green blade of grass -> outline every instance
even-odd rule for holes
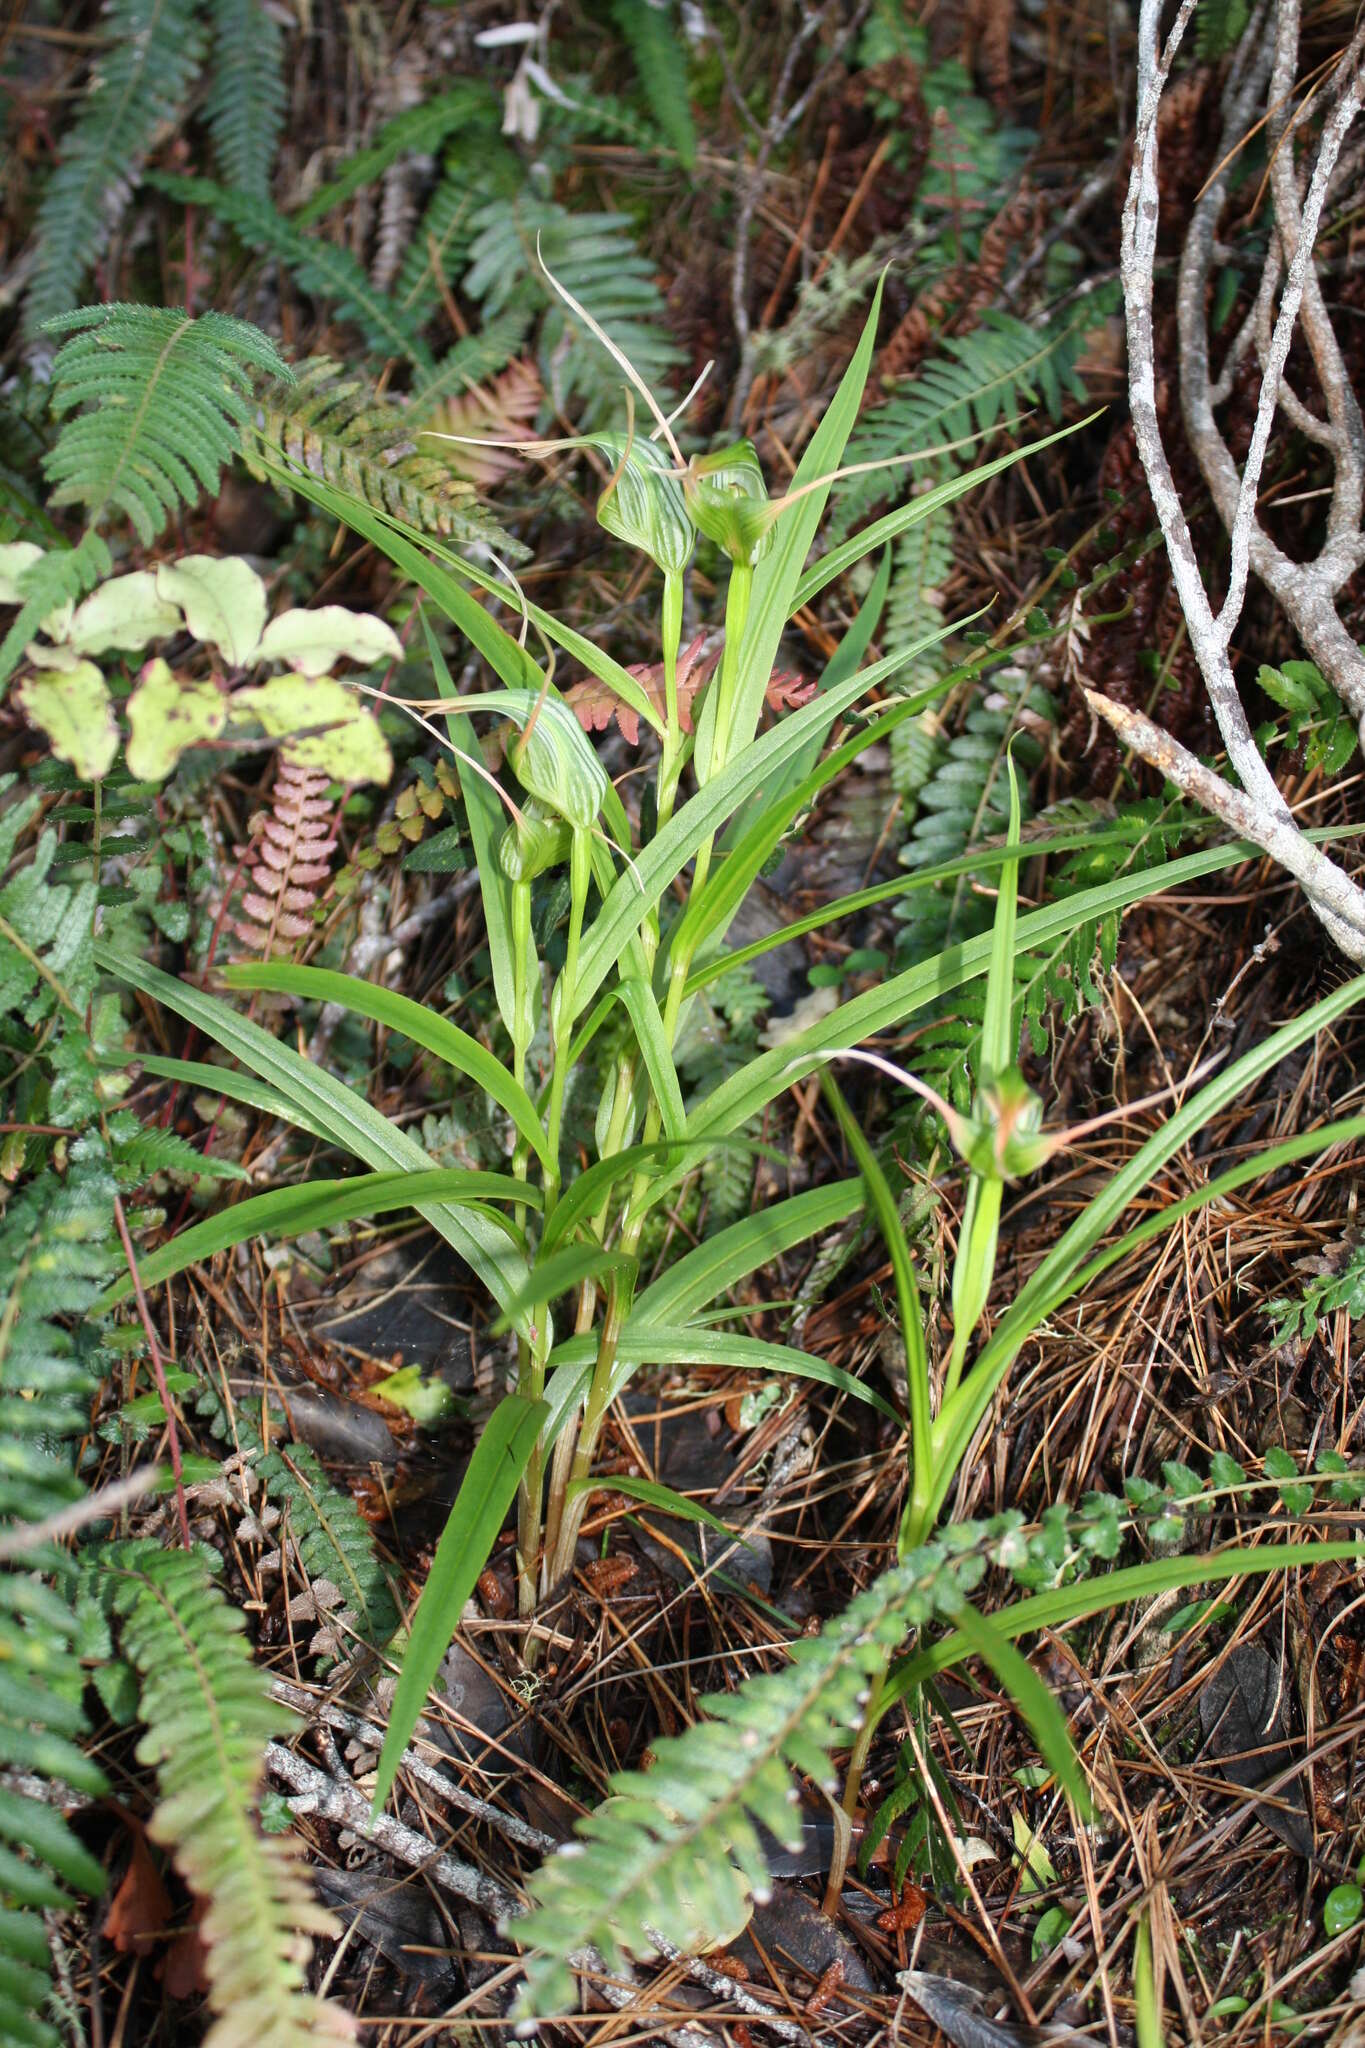
[[[145,1074],[224,1097],[290,1123],[316,1137],[327,1141],[329,1133],[287,1095],[249,1075],[210,1063],[139,1053],[134,1064]]]
[[[906,1022],[911,1016],[985,972],[990,959],[991,935],[986,933],[952,947],[879,986],[842,1003],[826,1017],[781,1046],[756,1057],[712,1091],[689,1115],[688,1136],[733,1130],[749,1120],[800,1075],[804,1057],[852,1047]],[[1240,843],[1205,849],[1133,875],[1122,876],[1035,911],[1018,920],[1017,944],[1032,951],[1064,936],[1084,919],[1103,916],[1137,900],[1234,865],[1251,851]]]
[[[832,485],[813,489],[778,521],[773,545],[755,569],[748,615],[741,645],[738,684],[729,752],[732,759],[752,741],[787,620],[796,606],[802,570],[820,524]],[[790,495],[837,470],[859,411],[872,360],[885,275],[879,279],[858,345],[787,489]]]
[[[296,468],[264,464],[260,466],[288,489],[307,498],[377,547],[413,580],[470,640],[508,687],[542,688],[545,675],[504,628],[469,593],[460,579],[475,584],[520,613],[522,599],[509,585],[402,522]],[[664,725],[649,696],[627,670],[585,637],[527,599],[524,615],[551,641],[563,647],[662,736]]]
[[[588,1279],[596,1279],[609,1272],[635,1272],[638,1262],[628,1254],[591,1245],[576,1245],[537,1259],[526,1285],[499,1319],[492,1324],[490,1334],[499,1335],[515,1325],[515,1319],[567,1293]]]
[[[913,650],[906,650],[872,665],[840,686],[829,699],[803,707],[752,744],[691,799],[619,877],[584,936],[575,991],[575,1017],[585,1009],[638,930],[640,923],[702,844],[773,772],[796,754],[807,737],[830,714],[846,708],[913,657]]]
[[[936,1428],[943,1472],[952,1473],[961,1462],[1005,1372],[1050,1305],[1054,1308],[1073,1293],[1086,1254],[1166,1161],[1210,1121],[1297,1046],[1317,1034],[1365,997],[1365,975],[1358,975],[1285,1024],[1213,1078],[1168,1118],[1096,1195],[1047,1254],[1004,1315],[969,1374],[941,1409]],[[933,1508],[936,1513],[947,1491],[947,1481],[936,1486]]]
[[[229,988],[282,993],[321,1003],[335,1003],[352,1014],[369,1019],[405,1036],[478,1085],[512,1120],[519,1135],[545,1164],[549,1163],[547,1140],[531,1098],[501,1061],[467,1033],[419,1003],[376,984],[332,970],[281,963],[245,963],[222,969],[222,978]]]
[[[671,1140],[680,1140],[684,1133],[685,1113],[679,1081],[663,1020],[652,990],[642,976],[627,975],[621,980],[618,993],[630,1017],[659,1111],[665,1137]]]
[[[1007,1636],[994,1628],[990,1620],[966,1602],[956,1616],[957,1631],[974,1652],[989,1665],[1032,1731],[1042,1755],[1083,1819],[1091,1817],[1092,1807],[1088,1787],[1073,1747],[1064,1716],[1052,1693]]]
[[[775,1261],[795,1245],[832,1228],[860,1211],[865,1201],[863,1180],[859,1177],[809,1190],[739,1220],[679,1259],[638,1296],[625,1325],[628,1332],[643,1333],[660,1323],[682,1323],[760,1267]]]
[[[484,1427],[440,1539],[416,1609],[402,1659],[394,1699],[376,1773],[372,1810],[379,1815],[463,1610],[498,1535],[547,1415],[546,1403],[511,1393],[503,1398]]]
[[[99,941],[94,954],[101,971],[151,997],[192,1024],[279,1092],[292,1094],[332,1141],[376,1169],[399,1168],[412,1172],[436,1171],[433,1161],[413,1139],[325,1069],[309,1061],[216,998]],[[529,1276],[526,1261],[497,1226],[484,1216],[437,1202],[423,1202],[419,1211],[468,1263],[502,1308],[514,1298]]]
[[[499,796],[472,764],[482,759],[473,726],[467,716],[451,712],[444,721],[455,756],[454,769],[464,803],[472,840],[489,947],[495,996],[503,1026],[511,1039],[515,1028],[515,972],[511,930],[511,883],[502,870],[496,853],[505,821]],[[453,698],[456,692],[444,656],[424,612],[422,621],[433,672],[442,695]]]
[[[571,1482],[566,1497],[571,1499],[586,1493],[605,1492],[619,1494],[677,1518],[708,1527],[727,1539],[734,1535],[728,1525],[709,1508],[661,1483],[625,1474],[614,1474],[601,1479],[590,1477]]]
[[[991,1626],[1011,1640],[1041,1630],[1057,1630],[1106,1610],[1187,1586],[1222,1583],[1236,1578],[1359,1558],[1365,1551],[1365,1537],[1354,1541],[1331,1540],[1301,1543],[1273,1543],[1210,1554],[1156,1559],[1019,1600],[990,1617]],[[963,1663],[973,1654],[973,1646],[960,1630],[897,1664],[887,1680],[881,1704],[884,1711],[907,1698],[929,1678]]]
[[[902,1419],[891,1405],[873,1389],[844,1370],[796,1348],[695,1325],[655,1325],[633,1332],[628,1321],[620,1339],[610,1398],[615,1399],[642,1365],[745,1367],[767,1375],[777,1374],[816,1381],[873,1407],[901,1428]],[[551,1441],[585,1393],[599,1345],[596,1334],[569,1337],[550,1354],[553,1374],[545,1392],[551,1411],[545,1434]]]
[[[792,595],[792,614],[807,604],[829,584],[868,553],[932,517],[938,511],[1020,461],[1083,429],[1100,415],[1093,414],[1047,436],[958,475],[924,493],[915,496],[833,548],[805,571]]]
[[[511,1176],[464,1169],[436,1169],[414,1172],[407,1170],[356,1175],[348,1179],[312,1181],[247,1198],[186,1229],[153,1252],[138,1256],[138,1275],[145,1290],[214,1255],[256,1236],[292,1238],[346,1221],[375,1216],[432,1202],[465,1204],[496,1200],[539,1206],[540,1192]],[[115,1282],[98,1300],[99,1309],[116,1304],[134,1291],[130,1275]]]

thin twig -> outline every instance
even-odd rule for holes
[[[164,1414],[168,1446],[174,1475],[177,1511],[183,1545],[187,1550],[191,1548],[191,1542],[177,1425],[166,1378],[158,1337],[150,1314],[120,1196],[116,1192],[113,1199],[115,1219],[132,1282],[137,1307],[147,1340],[153,1373]]]
[[[9,1562],[22,1555],[26,1555],[50,1542],[58,1542],[94,1521],[112,1518],[152,1489],[158,1477],[158,1468],[153,1465],[143,1467],[99,1490],[91,1493],[38,1522],[18,1525],[0,1534],[0,1562]]]

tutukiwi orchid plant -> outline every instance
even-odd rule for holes
[[[884,565],[810,700],[760,732],[765,697],[787,621],[849,567],[1031,450],[1016,450],[914,497],[822,556],[808,561],[870,371],[880,287],[856,351],[785,495],[771,499],[747,443],[688,461],[644,387],[660,439],[598,436],[592,445],[613,464],[597,518],[659,569],[663,708],[606,648],[537,606],[515,582],[300,471],[287,483],[385,553],[484,662],[499,687],[461,699],[424,616],[436,696],[410,708],[454,753],[474,851],[505,1053],[390,989],[325,969],[272,962],[225,969],[227,988],[332,1003],[404,1035],[484,1093],[508,1121],[508,1171],[439,1170],[411,1135],[216,995],[105,948],[104,971],[177,1013],[236,1059],[240,1071],[153,1056],[143,1067],[168,1078],[210,1082],[352,1155],[368,1171],[262,1193],[193,1226],[140,1262],[145,1288],[230,1244],[408,1208],[416,1211],[462,1255],[516,1345],[516,1381],[483,1428],[412,1619],[374,1793],[381,1806],[470,1591],[516,1499],[518,1604],[534,1659],[538,1606],[571,1569],[609,1409],[635,1372],[650,1365],[747,1367],[817,1380],[907,1426],[883,1393],[808,1351],[731,1330],[733,1287],[870,1205],[889,1233],[895,1212],[872,1154],[829,1084],[859,1170],[851,1178],[800,1192],[747,1218],[648,1276],[642,1250],[647,1221],[706,1153],[741,1144],[744,1126],[802,1075],[899,1027],[956,988],[990,972],[982,1089],[968,1158],[971,1187],[953,1289],[955,1333],[935,1412],[909,1251],[891,1237],[910,1358],[908,1553],[932,1532],[957,1470],[1017,1349],[1051,1298],[1037,1276],[966,1371],[968,1340],[985,1310],[1003,1183],[1037,1142],[1035,1103],[1020,1093],[1007,1042],[1018,1035],[1010,972],[1015,947],[1063,943],[1079,922],[1244,858],[1240,845],[1209,848],[1105,883],[1015,919],[1016,844],[973,853],[974,871],[1001,870],[1001,910],[994,933],[952,948],[850,999],[731,1074],[688,1112],[673,1056],[697,991],[791,932],[727,954],[725,937],[752,884],[791,830],[859,756],[960,681],[962,668],[907,696],[893,686],[929,640],[869,660],[888,579]],[[658,736],[654,800],[634,822],[553,678],[558,653],[571,657]],[[723,655],[684,728],[677,683],[685,571],[699,532],[730,559]],[[568,879],[567,933],[562,966],[551,976],[535,940],[533,885],[550,872]],[[568,1158],[562,1128],[570,1083],[581,1074],[599,1091],[592,1158]],[[799,923],[802,931],[963,870],[960,860],[834,902]],[[472,720],[493,718],[506,733],[504,779],[488,774]],[[1096,843],[1104,829],[1086,826],[1030,842],[1031,857]],[[549,1047],[544,1070],[532,1070],[544,1009]],[[504,627],[479,595],[510,607],[517,630]],[[986,648],[966,668],[1004,657]]]

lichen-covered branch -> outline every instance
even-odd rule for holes
[[[1157,409],[1153,301],[1160,196],[1157,168],[1158,113],[1170,70],[1195,4],[1183,0],[1164,49],[1159,39],[1161,0],[1142,0],[1139,28],[1137,121],[1132,172],[1124,211],[1121,262],[1128,335],[1130,404],[1137,446],[1158,517],[1190,639],[1242,797],[1177,747],[1165,772],[1281,863],[1303,886],[1333,941],[1354,961],[1365,961],[1365,892],[1299,831],[1253,737],[1228,657],[1251,570],[1270,588],[1329,682],[1358,719],[1365,717],[1365,664],[1336,611],[1335,596],[1365,556],[1360,520],[1365,474],[1365,429],[1347,379],[1313,262],[1313,249],[1347,135],[1360,109],[1363,30],[1349,47],[1321,96],[1326,112],[1313,171],[1301,196],[1292,145],[1303,111],[1291,108],[1299,29],[1298,0],[1261,0],[1223,87],[1219,165],[1193,207],[1180,267],[1177,302],[1182,402],[1188,436],[1231,543],[1227,598],[1215,616],[1165,447]],[[1245,463],[1239,468],[1214,415],[1233,384],[1227,365],[1218,381],[1211,374],[1207,310],[1218,223],[1226,199],[1233,151],[1252,127],[1265,97],[1281,162],[1271,179],[1276,231],[1253,309],[1231,346],[1238,362],[1254,347],[1263,373],[1256,418]],[[1266,535],[1257,515],[1259,484],[1277,413],[1283,404],[1329,450],[1334,471],[1327,539],[1313,564],[1293,563]],[[1284,384],[1284,371],[1300,316],[1328,416],[1320,422]],[[1149,721],[1133,719],[1125,740],[1157,766],[1171,750]],[[1091,705],[1113,724],[1116,708],[1097,698]]]

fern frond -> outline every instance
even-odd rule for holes
[[[98,1139],[86,1136],[71,1143],[64,1175],[46,1169],[13,1194],[0,1217],[0,1410],[7,1448],[0,1484],[0,1522],[40,1521],[82,1494],[67,1446],[86,1427],[100,1360],[93,1331],[79,1322],[118,1264],[112,1221],[113,1182]],[[96,1798],[106,1789],[102,1773],[79,1745],[85,1726],[81,1629],[71,1603],[38,1575],[61,1564],[51,1545],[25,1560],[33,1569],[0,1571],[0,1769],[58,1779]],[[69,1910],[76,1892],[96,1896],[104,1889],[104,1871],[51,1804],[24,1795],[11,1781],[0,1792],[0,2040],[56,2048],[62,2037],[40,2017],[51,1987],[43,1912]]]
[[[259,0],[210,0],[212,43],[209,92],[205,109],[214,142],[215,154],[224,182],[260,200],[268,197],[276,149],[285,116],[287,93],[284,75],[284,36],[278,23]]]
[[[401,112],[384,124],[372,141],[353,153],[330,179],[290,216],[297,227],[310,226],[380,177],[405,155],[433,156],[452,133],[459,131],[470,147],[495,140],[498,128],[498,101],[489,87],[472,80],[460,80],[451,88]]]
[[[417,446],[418,426],[407,408],[376,399],[368,379],[348,375],[328,359],[320,358],[301,366],[296,377],[263,385],[243,450],[249,466],[279,456],[413,527],[453,538],[462,545],[486,543],[516,560],[527,552],[481,507],[470,483],[457,476],[437,443]],[[424,397],[419,416],[430,416]]]
[[[858,1720],[869,1680],[911,1628],[927,1623],[961,1582],[940,1547],[928,1546],[874,1584],[816,1636],[794,1641],[789,1665],[701,1703],[709,1716],[677,1737],[657,1742],[650,1771],[615,1774],[608,1802],[577,1825],[574,1841],[547,1861],[530,1881],[533,1910],[515,1926],[518,1938],[531,1945],[523,2003],[530,2014],[572,2009],[573,1984],[567,1959],[590,1943],[612,1966],[654,1950],[656,1933],[685,1951],[740,1923],[746,1893],[767,1896],[771,1883],[757,1827],[764,1826],[784,1845],[800,1840],[790,1773],[798,1770],[833,1788],[829,1755],[848,1740]]]
[[[204,45],[197,0],[107,0],[104,35],[80,111],[63,140],[61,160],[48,185],[35,224],[34,266],[23,315],[26,333],[34,338],[47,320],[77,304],[96,259],[103,253],[160,127],[173,123],[183,106],[202,60]]]
[[[211,1551],[165,1551],[148,1541],[111,1545],[99,1558],[91,1583],[118,1621],[120,1648],[141,1677],[139,1710],[146,1727],[136,1754],[157,1770],[160,1799],[148,1829],[154,1840],[168,1847],[189,1887],[208,1904],[199,1926],[213,2020],[205,2048],[317,2048],[320,2041],[348,2039],[353,2031],[346,2015],[310,1993],[307,1984],[308,1934],[336,1934],[335,1921],[318,1907],[290,1842],[265,1836],[251,1817],[261,1781],[263,1747],[280,1729],[280,1709],[271,1700],[242,1633],[242,1618],[211,1577],[220,1562]]]
[[[989,311],[969,334],[945,340],[944,353],[927,361],[916,376],[899,381],[885,402],[867,414],[849,441],[848,463],[879,461],[989,431],[1030,406],[1041,404],[1055,419],[1068,396],[1085,397],[1077,367],[1088,334],[1103,315],[1094,295],[1035,326],[1004,312]],[[853,479],[838,495],[834,517],[836,532],[845,532],[869,507],[888,495],[890,471]]]
[[[1005,753],[1012,739],[1020,768],[1028,771],[1043,757],[1035,732],[1021,724],[1021,713],[1030,713],[1030,723],[1052,725],[1055,714],[1051,699],[1040,688],[1028,687],[1018,671],[1011,678],[1001,671],[992,690],[976,697],[959,731],[944,743],[940,759],[919,791],[920,812],[900,859],[909,868],[935,865],[957,857],[971,845],[1007,828],[1008,790],[1004,767]],[[961,893],[962,883],[942,885]]]
[[[144,543],[150,544],[181,505],[197,502],[200,491],[216,492],[223,469],[235,454],[250,410],[250,367],[287,380],[291,373],[268,338],[251,325],[214,312],[195,319],[170,309],[118,304],[80,309],[48,323],[48,331],[70,335],[53,362],[52,412],[65,421],[57,442],[43,462],[55,505],[82,504],[92,527],[118,511],[128,515]]]
[[[407,318],[419,322],[427,318],[467,262],[469,251],[482,226],[487,208],[497,200],[506,199],[519,188],[522,173],[517,159],[495,135],[482,142],[474,160],[460,147],[448,151],[442,175],[415,229],[395,287],[395,299]],[[522,325],[507,354],[518,347],[529,315],[523,314]]]
[[[310,1580],[332,1582],[342,1595],[343,1611],[328,1620],[331,1628],[352,1627],[363,1640],[377,1646],[389,1639],[400,1617],[387,1577],[375,1553],[372,1535],[348,1492],[332,1484],[314,1453],[301,1443],[285,1441],[268,1449],[239,1406],[230,1413],[214,1385],[204,1382],[195,1397],[195,1406],[215,1433],[249,1456],[251,1470],[263,1485],[267,1502],[287,1518],[288,1535]]]
[[[125,1189],[141,1187],[160,1173],[209,1179],[245,1179],[242,1167],[202,1152],[173,1130],[142,1125],[133,1113],[124,1110],[107,1117],[106,1126],[117,1183]]]
[[[627,221],[619,214],[573,214],[552,201],[524,198],[493,203],[471,251],[463,288],[493,316],[514,305],[536,309],[545,305],[549,290],[536,266],[537,236],[544,264],[621,348],[653,391],[664,393],[681,354],[663,327],[663,298],[650,268],[636,247]],[[539,357],[542,380],[557,410],[585,428],[620,419],[622,373],[591,333],[583,331],[563,303],[555,299],[546,309],[541,327]]]
[[[1344,1311],[1352,1322],[1365,1316],[1365,1243],[1346,1244],[1344,1258],[1325,1262],[1330,1268],[1309,1278],[1295,1296],[1276,1297],[1266,1305],[1272,1328],[1272,1341],[1278,1346],[1295,1342],[1307,1344],[1316,1337],[1319,1327],[1326,1319]]]
[[[448,400],[467,398],[471,388],[501,374],[520,352],[530,322],[528,312],[515,308],[487,320],[478,331],[463,337],[448,350],[430,374],[419,377],[406,415],[411,426],[431,426]]]
[[[431,357],[414,324],[395,303],[371,285],[365,271],[348,251],[324,239],[307,235],[264,198],[201,178],[158,174],[147,181],[168,196],[185,204],[199,206],[229,227],[244,245],[283,264],[293,283],[357,325],[380,353],[403,358],[428,369]]]
[[[950,1538],[927,1544],[877,1579],[817,1635],[790,1643],[788,1665],[700,1703],[707,1717],[679,1736],[655,1742],[651,1768],[614,1775],[607,1803],[576,1825],[575,1839],[549,1859],[529,1882],[534,1906],[510,1929],[530,1950],[521,2009],[530,2017],[573,2008],[570,1958],[592,1944],[611,1966],[655,1950],[659,1937],[684,1952],[742,1923],[745,1899],[768,1896],[771,1881],[758,1829],[765,1828],[787,1847],[799,1843],[801,1830],[790,1773],[795,1770],[834,1790],[830,1754],[848,1743],[861,1720],[869,1682],[911,1630],[959,1616],[990,1564],[1002,1565],[1026,1583],[1060,1583],[1119,1550],[1121,1503],[1109,1496],[1089,1494],[1079,1511],[1054,1510],[1049,1525],[1030,1533],[1017,1512],[954,1528]]]
[[[320,890],[331,878],[331,858],[337,843],[328,828],[336,807],[328,797],[329,780],[320,772],[283,757],[276,766],[270,811],[260,817],[245,856],[246,881],[241,904],[246,916],[233,918],[234,930],[255,955],[269,959],[276,940],[298,941],[310,934]]]
[[[684,45],[680,42],[671,0],[613,0],[612,15],[620,32],[629,47],[646,98],[659,127],[676,152],[684,169],[691,169],[696,155],[696,136],[689,105],[688,57]]]

